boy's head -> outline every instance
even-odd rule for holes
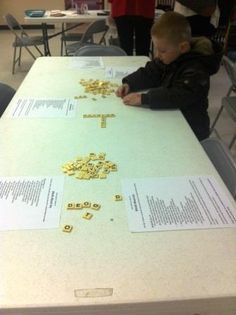
[[[189,24],[186,18],[182,15],[176,12],[166,12],[159,18],[153,26],[151,30],[151,34],[155,52],[155,57],[157,57],[165,64],[169,64],[175,60],[181,55],[189,51],[190,49],[191,33],[191,29]]]

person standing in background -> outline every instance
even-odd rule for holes
[[[192,37],[205,36],[209,38],[214,35],[217,26],[219,21],[219,9],[217,5],[217,0],[177,0],[175,3],[174,11],[183,14],[187,19],[191,27]]]
[[[121,48],[129,55],[133,55],[134,45],[135,40],[135,51],[136,55],[144,55],[149,56],[150,48],[150,44],[151,40],[150,31],[153,24],[155,12],[155,0],[108,0],[111,4],[111,16],[115,21],[120,42]]]

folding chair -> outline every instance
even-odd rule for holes
[[[202,145],[204,149],[212,163],[215,167],[225,184],[235,200],[236,200],[236,165],[229,150],[228,149],[223,143],[223,142],[218,139],[214,138],[209,138],[202,141],[201,142]]]
[[[61,56],[63,56],[63,53],[66,48],[67,44],[67,42],[76,42],[80,41],[83,35],[83,33],[72,33],[66,32],[65,25],[67,23],[62,23],[62,27],[61,44]],[[69,29],[72,29],[78,27],[85,23],[81,23],[69,27]]]
[[[222,106],[227,112],[234,122],[236,122],[236,97],[224,97],[222,100]],[[236,131],[229,143],[229,149],[231,149],[236,139]]]
[[[222,100],[221,106],[216,116],[216,117],[211,126],[211,134],[214,130],[215,131],[217,135],[218,133],[215,128],[216,124],[219,119],[223,109],[225,109],[231,118],[235,121],[236,121],[236,97],[232,97],[228,96],[233,92],[236,92],[236,63],[226,56],[223,56],[223,64],[230,79],[231,83],[231,85],[226,95]],[[235,134],[230,142],[229,147],[230,149],[234,143],[236,139],[236,132]]]
[[[94,39],[94,35],[97,34],[101,34],[100,41],[99,39],[98,44],[102,44],[102,43],[106,44],[105,37],[105,36],[109,29],[109,27],[106,23],[106,19],[100,19],[102,20],[97,20],[93,22],[89,25],[87,29],[84,33],[80,41],[66,46],[66,55],[74,55],[75,52],[85,44],[93,44],[95,43]]]
[[[39,53],[42,57],[44,55],[41,51],[37,46],[44,45],[44,40],[42,36],[29,36],[18,22],[11,14],[7,14],[4,18],[9,28],[15,36],[15,39],[13,43],[14,50],[13,59],[12,74],[14,74],[15,70],[15,66],[17,62],[19,67],[21,63],[21,53],[22,47],[26,49],[33,59],[36,59],[36,57],[33,53],[29,48],[31,46],[35,47],[35,48]],[[19,48],[19,53],[17,57],[17,54],[17,48]]]
[[[81,40],[83,35],[83,33],[77,32],[68,32],[65,30],[65,26],[67,29],[68,23],[63,23],[62,26],[62,30],[63,32],[61,38],[61,56],[63,55],[64,49],[66,49],[67,42],[77,42]],[[104,0],[86,0],[86,3],[88,7],[88,10],[102,10],[104,7]],[[66,0],[65,3],[65,9],[68,9],[72,7],[70,6],[76,3],[76,1]],[[69,26],[68,30],[70,30],[83,24],[85,23],[79,23],[71,26]]]
[[[98,45],[94,45],[90,44],[92,45],[86,45],[77,50],[74,55],[77,56],[125,56],[127,55],[125,51],[119,47],[110,45],[111,46]]]

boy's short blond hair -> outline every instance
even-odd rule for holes
[[[176,12],[170,12],[172,11],[164,13],[159,19],[158,17],[158,19],[152,27],[151,32],[151,34],[153,37],[165,39],[169,41],[174,44],[178,44],[184,41],[186,41],[190,42],[191,40],[191,28],[187,20],[183,15]]]

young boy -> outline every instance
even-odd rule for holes
[[[144,67],[129,75],[122,80],[123,85],[118,88],[116,92],[117,96],[123,98],[124,104],[128,105],[148,107],[151,109],[180,109],[186,119],[199,140],[209,137],[209,119],[207,111],[208,105],[209,76],[217,72],[219,67],[222,55],[221,49],[214,47],[210,41],[203,37],[192,40],[191,35],[191,30],[187,20],[183,15],[175,12],[167,12],[161,16],[153,26],[151,32],[152,39],[155,51],[155,56],[154,60],[147,63]],[[141,90],[148,90],[148,93],[133,93]]]

